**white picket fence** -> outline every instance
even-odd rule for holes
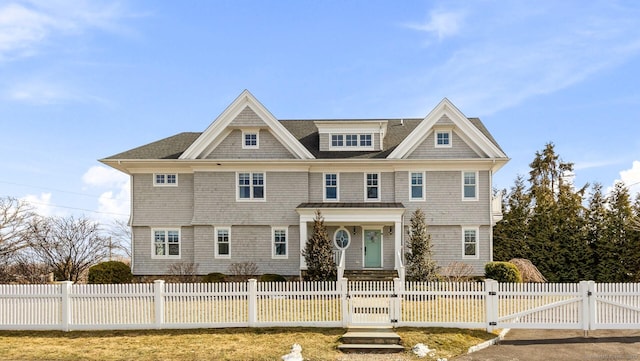
[[[375,325],[477,328],[536,328],[592,330],[597,329],[640,329],[640,284],[599,284],[589,281],[572,284],[504,284],[493,281],[462,283],[443,283],[401,282],[399,278],[392,282],[359,282],[343,280],[336,282],[284,282],[264,283],[251,280],[242,283],[174,284],[157,281],[152,284],[98,285],[75,285],[70,282],[48,285],[0,285],[0,330],[90,330],[190,328],[253,327],[279,326],[346,327],[353,325]]]

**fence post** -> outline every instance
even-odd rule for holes
[[[338,282],[338,288],[340,295],[341,303],[342,323],[342,327],[347,327],[350,322],[350,316],[348,300],[348,282],[347,278],[341,278]]]
[[[154,294],[155,316],[155,325],[156,329],[161,329],[164,323],[164,300],[165,280],[154,280]]]
[[[73,283],[72,281],[60,281],[61,293],[61,331],[70,331],[71,315],[71,302],[70,298],[71,290]]]
[[[394,294],[391,300],[391,306],[393,310],[391,315],[391,321],[394,327],[398,327],[402,321],[401,318],[401,310],[402,300],[404,293],[404,280],[401,278],[394,278]]]
[[[249,279],[248,282],[248,327],[255,327],[257,322],[257,279]]]
[[[487,332],[493,332],[497,325],[498,317],[498,298],[497,294],[498,288],[498,282],[494,280],[490,279],[485,279],[485,288],[486,296],[485,300],[486,304],[486,314]]]
[[[595,281],[588,281],[588,290],[587,294],[588,298],[589,325],[589,330],[596,330],[597,328],[596,323],[597,325],[597,321],[596,314],[597,316],[596,295],[597,297],[595,286]]]

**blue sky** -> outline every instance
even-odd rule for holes
[[[249,89],[278,119],[423,117],[446,96],[466,115],[481,118],[512,160],[494,178],[495,187],[509,188],[518,174],[526,175],[534,153],[552,141],[563,160],[576,163],[576,184],[600,182],[607,188],[620,178],[630,185],[640,181],[640,4],[635,1],[251,1],[2,1],[0,7],[0,195],[28,199],[45,215],[83,215],[102,220],[128,215],[128,177],[100,164],[99,159],[184,131],[203,131],[243,89]]]

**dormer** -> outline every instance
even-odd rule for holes
[[[318,129],[319,139],[320,151],[379,151],[384,150],[384,138],[387,132],[388,120],[324,120],[313,122]]]

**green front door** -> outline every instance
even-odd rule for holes
[[[364,268],[382,268],[382,261],[381,230],[365,230],[363,234],[364,234],[364,251],[365,255]]]

